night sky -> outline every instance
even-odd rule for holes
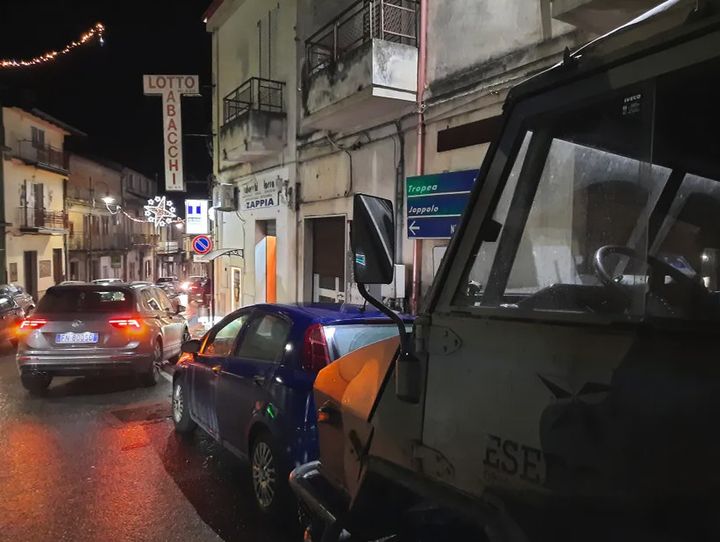
[[[49,64],[16,70],[0,68],[0,103],[36,107],[87,133],[88,138],[71,142],[77,150],[106,158],[130,166],[153,178],[157,175],[161,189],[164,181],[161,97],[143,95],[142,75],[146,73],[199,74],[203,98],[183,98],[184,165],[186,181],[197,181],[188,185],[190,193],[206,195],[207,178],[212,171],[207,139],[187,134],[208,134],[211,129],[211,39],[201,18],[211,0],[102,0],[85,2],[69,0],[0,0],[0,59],[32,57],[53,49],[60,49],[100,21],[106,26],[104,47],[94,41]]]

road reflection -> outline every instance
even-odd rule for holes
[[[259,515],[254,503],[248,465],[224,449],[208,436],[198,430],[191,437],[184,437],[172,432],[167,436],[161,455],[164,467],[202,519],[208,525],[225,541],[246,540],[276,542],[284,542],[302,539],[295,524],[281,525],[271,524]]]

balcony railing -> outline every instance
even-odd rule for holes
[[[176,241],[163,241],[157,243],[156,249],[157,253],[175,253],[179,251],[179,243]]]
[[[63,230],[68,228],[68,217],[66,212],[62,211],[52,211],[41,208],[26,206],[18,208],[18,221],[20,228],[44,229]]]
[[[48,145],[41,145],[29,140],[18,140],[17,157],[40,167],[67,172],[68,170],[67,156],[65,152]]]
[[[416,0],[359,0],[322,28],[306,41],[306,59],[309,76],[330,66],[346,55],[374,38],[417,46],[417,25],[418,13]]]
[[[252,77],[225,97],[223,103],[223,113],[224,125],[252,110],[279,113],[284,113],[284,102],[283,95],[285,83],[256,77]]]
[[[93,235],[83,234],[74,234],[69,236],[68,243],[70,250],[87,251],[127,250],[131,248],[129,244],[129,237],[125,234],[121,233],[117,233],[110,235],[102,235],[98,233],[93,233]]]
[[[158,236],[154,234],[131,234],[130,239],[132,246],[153,246],[157,241]]]

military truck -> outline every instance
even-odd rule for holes
[[[319,413],[320,461],[297,467],[290,481],[303,505],[312,540],[349,540],[640,541],[720,540],[720,208],[720,7],[717,1],[670,0],[636,20],[564,57],[562,63],[514,88],[505,104],[503,130],[486,155],[474,192],[411,334],[381,342],[359,350],[324,369],[316,379],[315,398]],[[352,235],[355,277],[364,296],[365,285],[391,281],[394,228],[391,202],[360,194],[355,200]]]

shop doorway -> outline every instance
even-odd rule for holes
[[[240,268],[232,267],[230,270],[231,278],[230,276],[231,292],[231,306],[233,311],[242,307],[242,273]]]
[[[53,249],[53,276],[55,284],[58,284],[64,280],[63,263],[63,249]]]
[[[38,268],[37,251],[24,251],[24,282],[25,289],[34,299],[38,299]]]
[[[343,216],[312,219],[312,298],[313,302],[341,303],[345,301],[345,265],[346,241],[345,220]]]

